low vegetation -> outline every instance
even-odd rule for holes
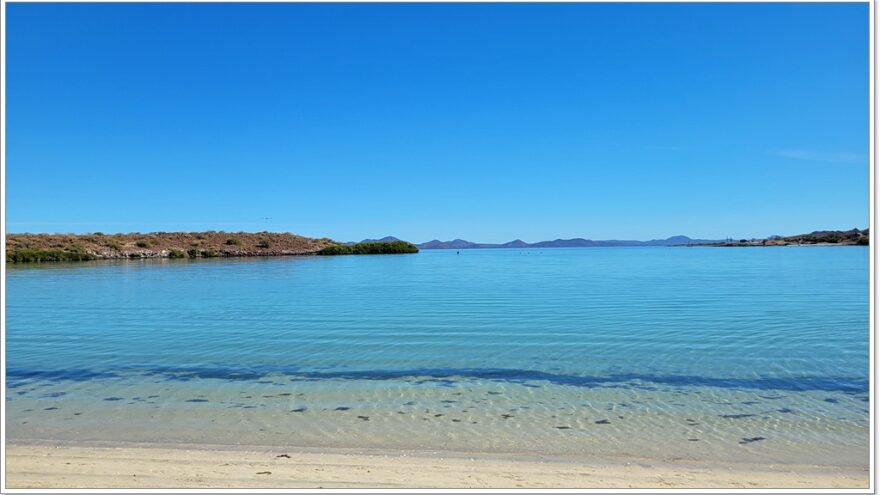
[[[711,246],[732,247],[769,246],[808,245],[842,245],[846,246],[859,245],[867,246],[870,242],[869,230],[852,229],[848,231],[815,231],[810,233],[790,236],[772,236],[765,239],[729,239],[725,241],[705,245]]]
[[[315,239],[288,233],[261,232],[257,233],[208,231],[192,233],[184,232],[163,232],[120,234],[7,234],[6,261],[13,263],[27,263],[89,260],[98,259],[178,258],[185,259],[242,256],[308,255],[317,253],[334,242],[329,239]]]
[[[14,263],[29,263],[52,262],[77,261],[93,260],[98,258],[94,255],[86,252],[76,250],[68,251],[56,249],[23,248],[7,253],[7,261]]]
[[[807,234],[784,237],[783,240],[790,242],[804,244],[844,244],[869,245],[869,230],[852,229],[848,231],[817,231]]]
[[[393,241],[391,242],[366,242],[350,245],[340,244],[336,244],[326,247],[317,253],[321,255],[353,255],[376,254],[398,254],[417,253],[418,249],[415,245],[404,241]]]

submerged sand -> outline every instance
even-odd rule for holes
[[[652,460],[609,461],[572,458],[532,458],[480,454],[413,452],[350,452],[336,451],[270,450],[197,447],[110,447],[9,444],[6,453],[6,488],[496,488],[869,488],[869,470],[823,466],[793,465],[700,464],[689,462],[659,464]]]

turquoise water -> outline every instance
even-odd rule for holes
[[[7,434],[13,440],[193,443],[419,449],[817,463],[837,462],[848,465],[868,465],[868,248],[859,247],[787,247],[783,248],[588,248],[584,249],[424,251],[416,255],[313,257],[187,261],[106,262],[7,268]]]

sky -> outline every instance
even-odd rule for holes
[[[869,4],[94,4],[7,3],[6,209],[7,232],[285,231],[346,241],[392,235],[415,242],[461,238],[479,242],[534,241],[559,238],[652,239],[680,234],[709,239],[788,235],[827,229],[869,227]]]

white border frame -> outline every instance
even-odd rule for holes
[[[876,379],[875,356],[875,310],[876,302],[875,279],[877,244],[875,206],[876,181],[875,112],[876,99],[875,70],[876,45],[875,30],[876,6],[875,0],[781,0],[775,1],[757,0],[718,1],[714,0],[552,0],[552,3],[867,3],[869,8],[869,194],[869,225],[872,238],[869,250],[869,303],[869,372],[870,418],[869,489],[686,489],[680,488],[658,489],[413,489],[219,489],[215,488],[195,489],[15,489],[6,487],[6,407],[0,407],[0,452],[3,464],[0,474],[0,493],[244,493],[472,493],[668,493],[672,492],[701,493],[875,493],[876,481],[875,447],[876,443],[875,384]],[[249,3],[238,0],[93,0],[79,2],[72,0],[0,0],[0,185],[2,192],[0,203],[0,226],[3,263],[0,267],[0,350],[3,364],[0,368],[0,391],[5,402],[6,382],[6,265],[5,260],[7,227],[6,220],[6,31],[6,3]],[[323,0],[319,1],[259,0],[259,3],[422,3],[421,0]],[[541,3],[533,0],[445,0],[425,3]]]

